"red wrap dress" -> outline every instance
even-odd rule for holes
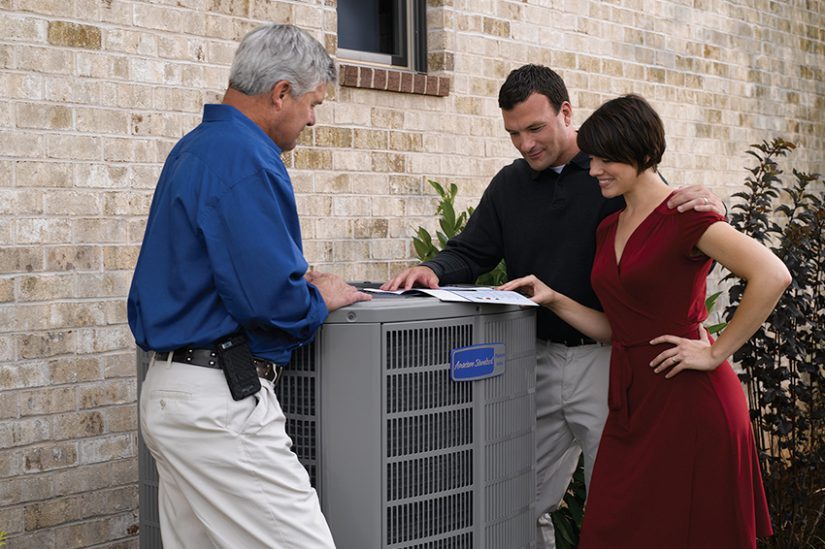
[[[667,334],[696,339],[707,314],[705,308],[706,280],[712,261],[695,250],[696,243],[710,225],[724,220],[717,214],[691,211],[680,214],[661,203],[631,235],[618,262],[614,245],[619,213],[607,217],[597,230],[597,249],[591,280],[610,322],[613,334],[608,415],[596,460],[582,532],[580,549],[734,549],[755,547],[755,537],[772,534],[745,394],[738,378],[727,361],[711,372],[685,370],[668,380],[648,366],[653,358],[672,345],[650,345],[650,339]]]

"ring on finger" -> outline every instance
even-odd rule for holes
[[[708,204],[708,200],[707,197],[703,197],[702,200],[703,198],[703,204]]]

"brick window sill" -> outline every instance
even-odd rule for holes
[[[340,86],[390,91],[413,94],[437,96],[443,97],[449,95],[450,89],[450,78],[401,70],[362,66],[345,63],[339,63],[339,82]]]

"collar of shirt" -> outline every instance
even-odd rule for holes
[[[563,172],[568,166],[573,165],[582,170],[589,171],[589,156],[580,150],[564,167],[562,171]],[[528,169],[530,170],[532,179],[535,180],[539,178],[542,174],[548,173],[552,173],[558,177],[561,173],[556,174],[551,167],[548,168],[542,171],[536,171],[531,169],[528,164]]]
[[[205,104],[203,114],[203,122],[214,122],[225,121],[236,122],[242,124],[257,135],[264,142],[275,151],[278,156],[283,152],[273,140],[254,122],[238,109],[230,105],[224,104]]]

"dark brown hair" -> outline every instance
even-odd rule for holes
[[[560,111],[562,103],[569,102],[569,95],[563,79],[551,69],[542,65],[528,64],[511,71],[500,89],[498,99],[499,107],[504,110],[511,110],[518,104],[524,101],[533,93],[538,93],[546,96],[557,113]]]
[[[580,149],[587,154],[607,160],[633,165],[639,174],[650,167],[655,171],[666,149],[666,144],[663,124],[658,114],[644,98],[630,94],[608,101],[601,106],[583,123],[578,132],[577,143]]]

